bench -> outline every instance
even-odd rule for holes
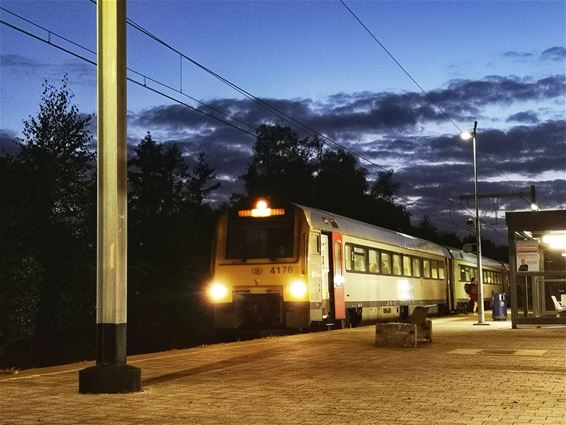
[[[376,323],[375,345],[381,347],[401,347],[406,348],[411,347],[416,348],[418,342],[432,342],[432,323],[430,319],[427,319],[428,311],[431,305],[420,305],[415,307],[408,322]]]
[[[557,300],[556,296],[552,295],[551,298],[552,300],[556,311],[561,313],[566,311],[566,305],[565,305]]]

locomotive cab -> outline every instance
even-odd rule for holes
[[[262,329],[289,328],[301,329],[309,326],[309,296],[306,278],[306,265],[303,250],[307,248],[307,238],[301,239],[301,229],[304,225],[304,218],[293,204],[271,203],[265,199],[260,199],[252,205],[229,211],[220,218],[217,229],[213,270],[213,281],[209,287],[209,297],[213,305],[215,326],[220,329],[253,328]]]

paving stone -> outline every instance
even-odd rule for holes
[[[566,420],[566,327],[511,329],[510,322],[492,322],[486,327],[473,326],[474,317],[456,316],[433,319],[435,338],[433,343],[419,344],[417,348],[375,347],[375,326],[214,345],[129,357],[128,362],[142,369],[142,393],[114,395],[78,395],[78,370],[93,364],[87,363],[25,371],[16,375],[0,376],[0,424],[19,425],[38,423],[57,424],[168,424],[236,425],[263,424],[281,425],[308,424],[340,425],[347,424],[425,425],[435,424],[480,425],[565,424]]]

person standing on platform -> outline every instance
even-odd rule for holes
[[[470,303],[470,309],[473,311],[471,312],[475,314],[477,313],[478,301],[478,286],[475,277],[472,277],[470,283],[470,287],[468,295],[469,295],[470,300],[469,305]]]

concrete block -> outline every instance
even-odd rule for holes
[[[396,322],[394,323],[377,323],[376,326],[375,345],[379,347],[392,347],[413,348],[417,348],[417,325],[410,323],[402,323]]]

